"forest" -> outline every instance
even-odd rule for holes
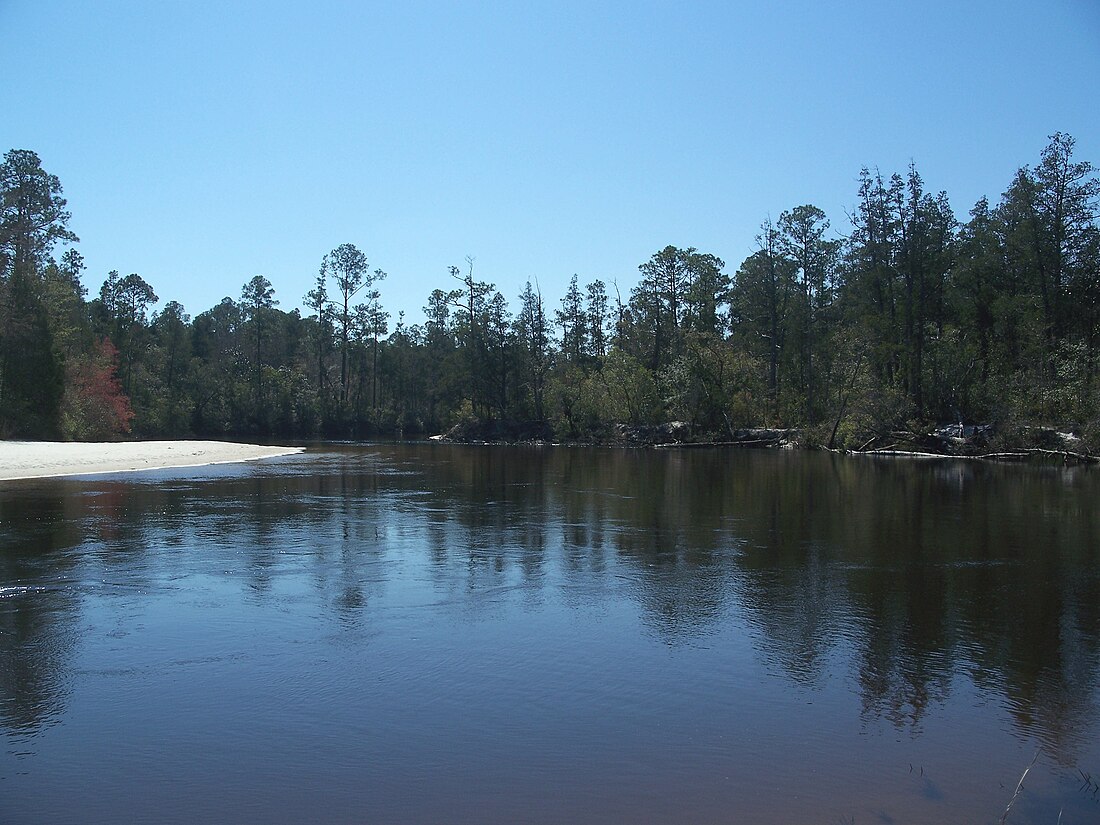
[[[752,252],[732,270],[715,253],[666,245],[638,266],[635,284],[572,279],[564,296],[545,296],[529,281],[512,304],[493,284],[480,280],[473,259],[440,268],[440,286],[426,296],[421,324],[383,307],[381,288],[386,277],[353,242],[319,254],[319,271],[309,293],[289,299],[304,309],[280,310],[274,285],[260,274],[242,284],[240,294],[192,316],[175,300],[163,302],[144,276],[111,271],[91,297],[61,183],[30,150],[9,150],[0,167],[0,438],[103,440],[131,437],[332,438],[423,437],[461,425],[488,438],[607,442],[625,429],[677,423],[694,441],[724,441],[745,427],[798,428],[806,443],[851,449],[899,428],[917,432],[945,423],[991,425],[1002,439],[1024,439],[1030,427],[1056,427],[1079,436],[1088,448],[1100,448],[1100,224],[1100,181],[1092,164],[1074,159],[1075,139],[1057,132],[1032,164],[1019,168],[996,204],[983,197],[961,221],[944,193],[929,191],[915,166],[890,175],[864,167],[842,235],[819,207],[799,204],[762,223]]]

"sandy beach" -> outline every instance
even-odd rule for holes
[[[158,441],[101,443],[0,441],[0,480],[10,480],[198,466],[214,464],[247,461],[297,453],[305,449],[300,447],[266,446],[213,441]]]

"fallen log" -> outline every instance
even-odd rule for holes
[[[1059,458],[1064,462],[1075,462],[1083,464],[1100,464],[1100,457],[1082,453],[1038,448],[1027,448],[1020,450],[978,454],[965,454],[955,455],[944,453],[936,453],[890,449],[851,451],[851,455],[871,455],[916,458],[940,458],[1001,461],[1025,461],[1039,456]]]
[[[716,447],[750,447],[770,445],[776,445],[782,442],[782,438],[777,437],[775,438],[748,440],[722,441],[716,442],[674,442],[662,443],[651,445],[655,448],[693,448]]]
[[[853,455],[869,455],[899,457],[924,458],[939,458],[937,459],[964,457],[962,456],[953,456],[948,454],[923,452],[891,449],[879,449],[875,450],[853,451]]]
[[[1087,454],[1064,450],[1053,450],[1041,448],[1031,448],[1025,451],[1032,454],[1045,455],[1055,457],[1059,457],[1066,461],[1072,460],[1081,463],[1100,463],[1100,458]]]

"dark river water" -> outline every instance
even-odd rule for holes
[[[375,444],[317,446],[300,455],[248,464],[0,484],[0,823],[998,823],[1011,801],[1007,823],[1100,823],[1100,472],[943,461],[920,462],[767,451],[650,451]]]

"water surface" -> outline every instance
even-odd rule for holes
[[[1034,761],[1008,822],[1100,823],[1100,483],[1094,470],[1027,468],[947,461],[920,463],[766,451],[643,451],[376,444],[318,446],[301,455],[248,464],[0,484],[0,822],[481,823],[998,822],[1024,769]]]

